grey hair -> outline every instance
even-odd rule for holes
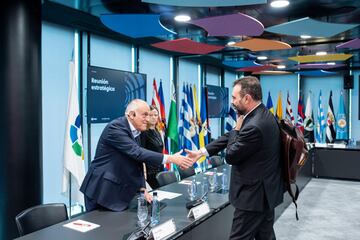
[[[127,115],[132,111],[136,111],[139,107],[140,103],[146,104],[146,105],[148,104],[144,101],[140,99],[135,99],[133,100],[128,104],[126,108],[125,113]]]

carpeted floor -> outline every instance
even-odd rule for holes
[[[274,227],[277,240],[360,240],[360,182],[345,181],[337,180],[319,179],[313,178],[299,195],[298,204],[299,222],[295,218],[295,209],[292,203],[275,223]]]

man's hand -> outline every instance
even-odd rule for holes
[[[187,157],[189,157],[193,162],[194,163],[203,156],[202,152],[200,150],[194,151],[185,149],[186,154],[187,152]]]
[[[243,123],[244,117],[244,115],[240,115],[237,119],[236,126],[235,125],[235,130],[239,131],[240,130]]]
[[[144,190],[144,195],[145,199],[148,203],[152,203],[153,197],[150,193],[149,195],[149,193],[145,188]]]
[[[191,159],[186,156],[184,156],[176,154],[174,155],[168,155],[167,160],[168,158],[168,162],[176,164],[178,166],[183,169],[186,169],[193,165],[193,163],[192,159]]]

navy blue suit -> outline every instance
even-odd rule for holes
[[[152,165],[157,166],[162,164],[163,154],[144,149],[139,144],[134,138],[131,132],[128,120],[124,116],[114,120],[107,125],[101,135],[97,147],[95,157],[91,164],[80,189],[84,194],[86,199],[90,199],[97,204],[105,208],[115,211],[121,211],[127,208],[129,203],[141,187],[145,187],[145,182],[143,170],[143,162]]]

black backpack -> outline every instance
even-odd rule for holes
[[[303,133],[295,126],[291,122],[287,120],[280,120],[278,123],[280,129],[281,143],[281,158],[285,188],[285,190],[289,193],[296,208],[296,218],[298,221],[297,205],[296,201],[299,195],[299,189],[296,183],[296,178],[300,169],[305,163],[308,157],[308,150],[305,142]],[[295,192],[292,188],[292,184],[295,188]]]

